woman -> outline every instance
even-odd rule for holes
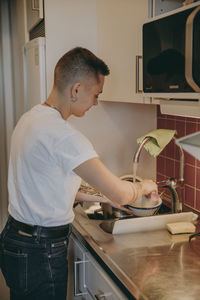
[[[79,201],[89,200],[94,201],[98,200],[109,203],[114,206],[121,207],[126,204],[133,202],[144,194],[157,193],[157,186],[153,181],[147,180],[137,183],[132,183],[120,180],[102,163],[90,142],[78,131],[68,123],[68,119],[71,115],[82,117],[93,105],[97,105],[99,94],[103,91],[104,77],[109,74],[109,70],[105,63],[88,50],[79,47],[73,49],[64,55],[57,63],[54,73],[54,84],[51,92],[44,105],[37,105],[21,117],[12,135],[8,182],[9,194],[9,218],[1,235],[2,253],[2,271],[10,290],[11,299],[17,300],[34,299],[40,300],[51,299],[66,300],[67,284],[67,262],[66,258],[69,235],[69,225],[73,220],[74,216],[72,208],[75,199]],[[105,198],[98,199],[78,192],[81,180],[81,178],[103,194]]]

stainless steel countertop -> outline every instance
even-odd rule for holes
[[[102,220],[89,220],[81,206],[78,205],[75,209],[75,218],[73,224],[74,228],[79,232],[81,236],[94,251],[103,262],[114,274],[123,285],[136,299],[165,300],[189,300],[200,299],[200,237],[195,238],[190,244],[188,241],[189,234],[177,235],[172,235],[166,230],[126,234],[114,235],[104,232],[99,226]]]

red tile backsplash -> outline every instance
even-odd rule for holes
[[[196,166],[200,168],[200,161],[196,159]],[[199,131],[200,131],[200,130],[199,129]]]
[[[194,157],[188,153],[184,151],[184,159],[186,164],[189,164],[195,166],[195,161],[196,161]]]
[[[165,159],[163,159],[162,155],[159,155],[157,159],[157,173],[164,174],[166,173],[166,168]]]
[[[176,120],[175,129],[176,127],[177,133],[177,137],[179,138],[185,135],[185,123],[184,121]]]
[[[200,190],[200,168],[197,167],[196,170],[196,188]]]
[[[196,186],[195,185],[195,181],[196,181],[195,175],[196,171],[194,166],[191,166],[187,164],[185,164],[184,171],[184,179],[186,183],[192,187]]]
[[[196,207],[195,208],[200,211],[200,190],[196,190]]]
[[[175,178],[179,178],[180,170],[180,166],[179,161],[175,161]]]
[[[174,165],[175,161],[172,159],[170,159],[166,158],[166,175],[168,178],[173,177],[174,177],[175,173],[175,169]]]
[[[166,154],[165,152],[166,157],[170,158],[175,159],[175,152],[174,141],[172,140],[166,147]]]
[[[186,204],[192,207],[193,208],[195,208],[195,188],[191,187],[186,184],[185,185],[185,195],[184,204]]]
[[[200,161],[196,159],[192,156],[184,151],[184,185],[182,188],[178,188],[178,193],[182,202],[188,206],[197,210],[200,211]],[[160,109],[158,105],[157,110],[157,128],[160,129],[162,128],[167,129],[175,129],[177,133],[176,137],[178,138],[195,132],[200,131],[200,118],[190,118],[175,116],[165,115],[160,113]],[[165,148],[157,158],[157,180],[160,181],[172,177],[179,178],[179,149],[172,140]]]

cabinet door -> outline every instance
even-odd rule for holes
[[[99,0],[97,12],[98,16],[98,54],[108,65],[110,69],[110,75],[105,78],[104,90],[102,95],[100,96],[100,100],[138,103],[143,103],[142,90],[142,25],[147,17],[148,15],[148,0],[139,1],[127,0],[126,1],[122,0]],[[136,92],[139,88],[140,92]]]
[[[87,295],[86,300],[93,300],[95,299],[88,294]]]
[[[71,235],[69,245],[68,257],[69,265],[69,269],[68,288],[67,299],[70,300],[74,299],[79,300],[77,299],[83,300],[87,300],[87,292],[85,286],[85,250],[78,241],[78,240]]]
[[[128,299],[121,291],[110,277],[103,269],[94,259],[91,255],[87,254],[86,257],[87,261],[86,266],[86,283],[85,281],[87,291],[89,295],[95,299],[114,300],[128,300]]]
[[[34,27],[42,20],[44,16],[43,15],[43,0],[26,0],[26,4],[27,20],[27,30],[30,31]]]

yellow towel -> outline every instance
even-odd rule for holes
[[[150,140],[145,143],[144,147],[151,156],[156,157],[160,154],[160,153],[171,140],[176,133],[176,130],[160,129],[156,129],[158,130],[154,130],[141,137],[137,139],[137,143],[141,144],[143,140],[147,137],[150,137]]]

